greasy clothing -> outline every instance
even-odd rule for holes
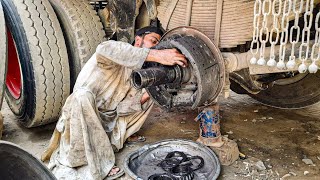
[[[64,106],[48,148],[42,157],[43,160],[50,158],[49,166],[58,179],[101,179],[105,178],[114,165],[115,159],[113,148],[121,149],[126,139],[131,135],[139,130],[150,112],[152,106],[152,102],[148,101],[141,106],[140,100],[144,92],[134,89],[130,83],[130,75],[133,70],[141,68],[149,52],[148,48],[137,48],[123,42],[107,41],[98,46],[95,53],[84,66],[77,79],[73,92],[68,98]]]

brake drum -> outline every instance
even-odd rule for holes
[[[161,174],[166,172],[160,164],[166,157],[169,153],[176,152],[182,152],[188,156],[197,156],[203,158],[204,162],[202,168],[195,171],[193,178],[185,177],[175,178],[181,180],[187,180],[192,179],[197,180],[201,180],[205,179],[210,180],[214,180],[218,178],[220,173],[221,168],[220,163],[216,154],[209,148],[202,144],[188,140],[169,139],[165,140],[151,144],[146,145],[131,153],[126,156],[124,160],[124,169],[127,174],[132,178],[138,180],[142,180],[153,179],[149,178],[156,174]],[[172,179],[170,178],[157,178],[160,179]]]
[[[147,90],[156,103],[161,106],[167,108],[182,106],[191,106],[193,109],[203,105],[208,105],[215,101],[218,96],[221,92],[225,81],[225,67],[223,58],[220,51],[208,37],[197,29],[189,27],[178,27],[168,32],[162,37],[161,41],[157,47],[157,49],[162,49],[175,48],[185,55],[188,61],[188,68],[181,68],[181,83],[176,83],[164,84],[157,86],[148,87]]]

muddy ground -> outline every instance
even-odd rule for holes
[[[242,153],[246,154],[248,158],[244,160],[239,160],[231,166],[223,166],[219,179],[320,179],[320,104],[305,109],[295,110],[282,110],[264,106],[245,95],[238,95],[231,92],[231,97],[228,99],[220,99],[222,133],[232,139],[236,140]],[[168,112],[156,107],[139,133],[147,138],[145,143],[132,145],[128,145],[121,151],[117,155],[118,164],[122,167],[122,161],[126,154],[138,148],[144,144],[150,143],[165,139],[179,138],[196,140],[198,136],[198,123],[192,120],[198,114],[198,110],[182,109],[177,109],[172,112]],[[47,144],[54,128],[54,124],[32,129],[26,129],[19,124],[11,112],[6,104],[1,111],[4,116],[4,125],[3,140],[9,141],[19,145],[34,155],[39,158]],[[120,179],[128,179],[126,176]]]

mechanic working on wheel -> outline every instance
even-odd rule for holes
[[[80,73],[75,84],[73,92],[67,99],[63,108],[52,137],[48,149],[43,153],[42,160],[44,161],[50,158],[49,167],[58,179],[105,179],[113,179],[122,174],[119,169],[115,165],[115,159],[114,150],[118,150],[122,148],[124,143],[128,137],[138,131],[143,124],[151,110],[153,104],[148,95],[145,91],[137,90],[130,84],[130,77],[133,70],[141,68],[145,61],[150,61],[160,63],[166,65],[179,65],[183,67],[187,66],[187,61],[185,57],[175,49],[155,50],[148,49],[157,45],[163,33],[159,28],[148,26],[137,31],[134,44],[133,46],[127,43],[114,41],[106,41],[97,46],[96,52],[88,61],[83,68]]]
[[[126,139],[138,131],[143,124],[151,110],[153,104],[145,90],[138,90],[133,87],[130,82],[130,77],[133,70],[141,68],[145,61],[150,61],[170,66],[177,65],[184,67],[188,65],[185,56],[180,53],[175,49],[166,49],[162,50],[148,49],[158,44],[163,33],[159,28],[148,26],[137,31],[134,44],[133,46],[125,42],[107,41],[102,43],[97,47],[96,52],[85,65],[78,76],[73,92],[67,99],[47,149],[42,156],[42,161],[50,160],[48,165],[58,179],[114,179],[122,175],[124,171],[115,166],[115,156],[114,152],[122,148]],[[217,144],[217,147],[222,147],[221,138],[215,138],[213,145]],[[204,117],[199,115],[198,120]],[[217,122],[214,126],[219,128]],[[205,144],[210,145],[208,140]],[[205,115],[209,113],[201,113]]]

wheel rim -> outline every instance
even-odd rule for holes
[[[13,39],[12,35],[8,28],[7,27],[8,46],[8,66],[6,80],[6,86],[10,93],[15,99],[19,99],[21,95],[22,84],[21,77],[21,70],[18,55],[16,48],[15,43]]]

